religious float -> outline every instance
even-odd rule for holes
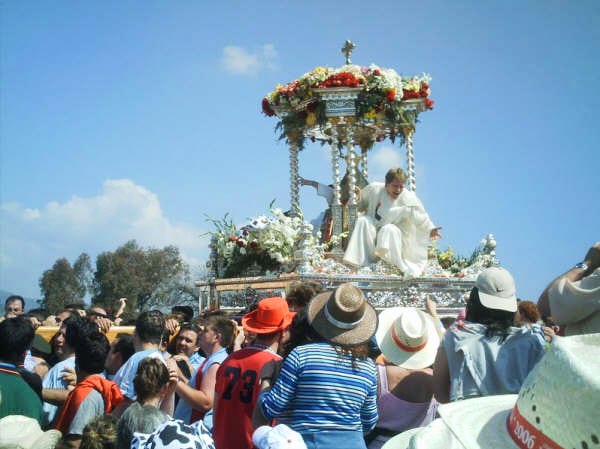
[[[392,70],[373,65],[366,67],[352,64],[350,58],[354,44],[347,40],[342,50],[347,63],[339,68],[318,67],[284,86],[280,85],[262,100],[263,114],[279,119],[276,128],[289,147],[290,209],[285,212],[271,205],[269,213],[252,219],[245,225],[237,226],[227,214],[221,220],[209,219],[216,229],[210,235],[209,280],[195,283],[200,291],[200,310],[221,308],[240,312],[258,299],[283,294],[291,282],[305,280],[319,281],[331,289],[344,282],[353,282],[362,289],[370,302],[378,309],[397,306],[423,307],[427,296],[437,301],[440,315],[456,315],[456,311],[464,306],[465,295],[471,290],[477,276],[484,268],[498,263],[495,253],[496,242],[492,234],[487,235],[469,257],[460,257],[450,249],[441,252],[434,243],[429,247],[427,264],[421,276],[408,278],[383,260],[360,268],[347,266],[342,262],[343,248],[359,214],[355,189],[358,179],[368,180],[368,151],[377,143],[388,139],[406,148],[406,189],[416,191],[413,139],[419,114],[433,108],[428,75],[405,77]],[[304,220],[299,199],[299,154],[309,144],[326,145],[330,151],[333,195],[330,208],[330,231],[326,240]],[[339,167],[345,164],[345,175],[341,179]],[[347,195],[343,199],[342,185]]]

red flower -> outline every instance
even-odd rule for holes
[[[433,109],[434,102],[435,101],[428,98],[426,99],[425,100],[425,105],[427,109]]]
[[[231,242],[233,242],[237,241],[237,237],[234,236],[230,236],[228,240]]]
[[[271,116],[275,115],[275,112],[273,111],[267,98],[263,98],[262,103],[262,111],[265,115],[270,117]]]
[[[242,247],[246,246],[246,241],[244,239],[240,238],[238,238],[236,242],[236,243],[238,247]]]
[[[381,74],[380,70],[379,69],[375,69],[373,72],[373,75],[378,76],[382,75]]]
[[[391,89],[386,92],[386,96],[388,101],[393,102],[395,99],[396,95],[396,91],[395,89]]]

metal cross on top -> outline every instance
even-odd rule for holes
[[[341,52],[345,55],[346,61],[346,65],[351,64],[351,60],[350,57],[352,52],[355,47],[355,45],[352,41],[348,40],[346,40],[344,45],[341,50]]]

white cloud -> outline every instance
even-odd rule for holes
[[[277,69],[277,64],[278,56],[277,52],[272,44],[265,44],[254,52],[250,52],[241,47],[235,46],[228,46],[224,47],[221,62],[222,67],[228,72],[237,75],[255,75],[263,69],[272,70]]]
[[[128,179],[104,181],[102,192],[98,196],[88,197],[74,196],[66,202],[51,202],[41,209],[30,209],[14,203],[2,204],[0,208],[0,222],[2,226],[0,241],[0,288],[35,297],[39,296],[38,280],[43,271],[51,267],[57,258],[65,257],[73,262],[80,253],[86,252],[94,259],[99,252],[113,251],[128,240],[135,239],[141,246],[152,247],[177,246],[184,259],[193,267],[206,261],[208,240],[198,237],[204,231],[192,224],[174,223],[164,216],[158,197],[152,192]]]
[[[387,146],[383,146],[371,154],[369,160],[369,181],[376,181],[383,182],[385,175],[390,168],[397,167],[405,167],[405,162],[399,150],[395,148]]]

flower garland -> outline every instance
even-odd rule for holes
[[[384,69],[374,65],[367,67],[355,65],[346,65],[340,68],[332,68],[318,67],[285,86],[279,85],[262,100],[262,112],[267,116],[278,115],[278,111],[285,110],[278,127],[283,131],[282,138],[293,139],[302,147],[304,128],[325,124],[324,102],[320,101],[315,89],[345,87],[362,89],[357,97],[355,118],[367,122],[386,122],[413,126],[417,116],[406,115],[403,105],[407,100],[422,100],[425,109],[432,109],[434,101],[430,99],[430,78],[428,74],[412,77],[402,77],[394,69]],[[399,129],[388,136],[393,140],[397,134],[403,134],[403,130]]]
[[[227,213],[222,220],[217,220],[207,217],[208,221],[212,222],[216,229],[206,234],[211,236],[211,246],[217,258],[222,264],[219,275],[223,277],[237,277],[252,274],[257,275],[280,271],[293,270],[297,252],[301,246],[308,247],[315,261],[322,257],[324,249],[318,242],[318,236],[308,235],[304,232],[306,224],[301,216],[288,217],[281,209],[270,207],[271,216],[263,215],[250,219],[248,223],[238,228],[234,224]]]

